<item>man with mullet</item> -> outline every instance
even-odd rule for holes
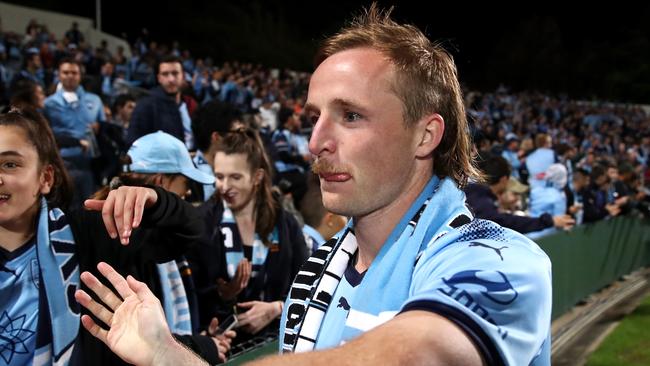
[[[415,26],[398,24],[374,6],[324,43],[316,58],[317,67],[310,81],[307,105],[314,127],[309,147],[316,160],[314,169],[320,178],[324,206],[332,212],[352,218],[344,229],[315,252],[296,277],[283,310],[280,337],[281,352],[293,354],[262,359],[258,364],[361,365],[550,365],[551,263],[537,245],[518,233],[486,220],[475,219],[465,204],[463,189],[469,179],[482,179],[472,160],[469,133],[455,65],[447,51],[432,43]],[[150,342],[148,358],[134,361],[171,363],[170,353],[186,364],[197,361],[179,350],[162,331],[155,334],[158,343]],[[144,306],[150,301],[145,289],[133,280],[117,279],[115,288],[123,288],[126,303]],[[106,339],[108,332],[95,329],[98,336]]]

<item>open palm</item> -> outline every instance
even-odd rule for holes
[[[82,315],[82,324],[92,335],[100,339],[116,354],[126,362],[137,365],[152,365],[157,363],[156,359],[163,357],[168,345],[175,342],[166,323],[164,313],[159,301],[143,283],[136,280],[132,277],[125,279],[111,268],[108,264],[100,263],[97,268],[110,282],[124,300],[123,301],[89,272],[84,272],[81,277],[82,281],[91,289],[108,308],[95,301],[84,290],[78,290],[76,294],[77,301],[109,327],[108,331],[102,328],[88,315]]]

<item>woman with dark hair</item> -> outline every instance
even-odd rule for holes
[[[215,315],[221,320],[236,312],[239,328],[249,335],[259,333],[280,316],[284,300],[292,280],[308,255],[301,229],[293,217],[282,209],[277,199],[272,192],[270,163],[258,134],[250,129],[230,133],[218,141],[215,148],[214,166],[217,189],[214,196],[201,207],[207,229],[201,244],[189,257],[198,290],[201,321],[204,326]]]
[[[11,94],[10,103],[12,107],[21,109],[32,108],[41,111],[43,110],[46,97],[42,86],[34,81],[26,79],[24,79],[17,82],[14,87]]]
[[[197,240],[203,230],[202,222],[194,209],[176,195],[156,187],[121,187],[110,192],[104,200],[88,200],[84,203],[89,210],[68,211],[67,207],[72,196],[72,189],[51,130],[41,115],[32,110],[14,111],[0,115],[0,300],[1,358],[6,364],[17,365],[47,364],[58,365],[97,364],[102,352],[115,358],[107,347],[80,328],[80,310],[74,295],[80,284],[78,275],[83,271],[96,272],[96,263],[106,260],[121,269],[141,258],[151,257],[160,262],[168,261],[183,253],[189,244]],[[90,301],[90,296],[76,298],[83,303]]]

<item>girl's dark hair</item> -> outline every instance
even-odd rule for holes
[[[227,134],[216,143],[215,152],[222,152],[227,155],[236,154],[244,154],[251,169],[251,173],[256,172],[259,168],[263,170],[264,176],[261,182],[256,188],[256,200],[254,210],[256,217],[255,230],[265,244],[269,245],[268,238],[274,229],[277,213],[279,206],[272,192],[271,166],[270,161],[264,149],[264,146],[257,132],[249,128],[247,129],[241,129]],[[219,190],[217,190],[214,197],[221,200]]]
[[[48,165],[52,165],[54,181],[50,193],[45,195],[49,206],[54,207],[67,208],[71,200],[73,191],[70,178],[64,166],[63,161],[59,153],[54,136],[50,128],[48,123],[42,115],[32,108],[25,108],[21,110],[17,109],[13,109],[4,114],[0,114],[0,126],[12,126],[17,127],[23,130],[28,140],[36,149],[41,169]]]
[[[11,106],[21,109],[32,108],[36,108],[37,106],[36,93],[37,83],[31,80],[24,79],[19,81],[18,81],[12,90],[12,94],[10,102]]]

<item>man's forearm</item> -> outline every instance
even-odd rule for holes
[[[162,348],[161,352],[154,356],[152,365],[137,365],[140,366],[176,366],[180,365],[185,366],[204,366],[209,365],[206,361],[202,359],[191,350],[181,343],[172,338],[167,344],[167,346]]]

